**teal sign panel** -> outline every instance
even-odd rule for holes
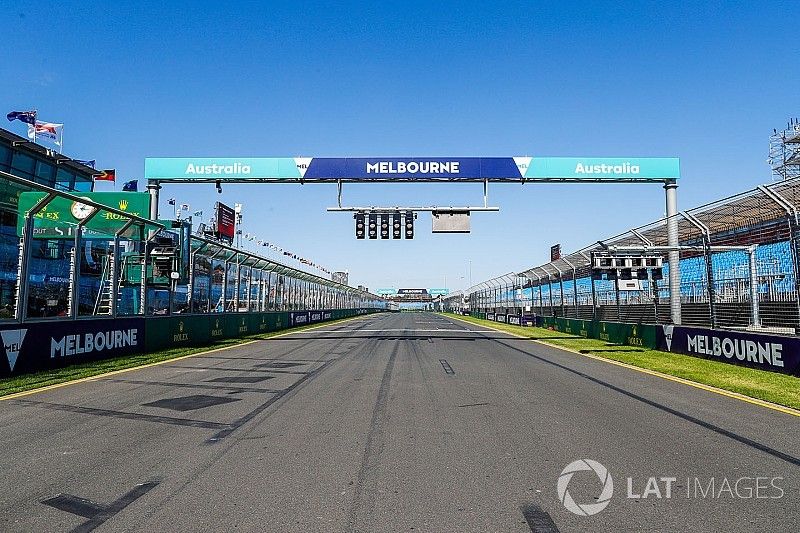
[[[578,180],[648,180],[653,181],[680,178],[679,158],[573,157],[527,157],[452,157],[326,158],[304,157],[260,158],[146,158],[145,163],[145,179],[161,181],[272,181],[333,181],[337,180],[380,181],[435,181],[439,180],[466,181],[490,180],[495,181],[554,180],[562,179]]]

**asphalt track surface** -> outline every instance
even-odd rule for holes
[[[374,315],[0,402],[0,531],[425,531],[438,532],[537,531],[798,531],[800,418],[448,318],[422,313]],[[584,457],[604,464],[615,483],[609,506],[591,517],[569,513],[560,501],[555,485],[565,465]],[[577,503],[593,503],[603,485],[593,472],[576,472],[567,489]],[[782,489],[759,490],[760,499],[731,497],[722,482],[763,476]],[[650,477],[675,477],[668,499],[660,482],[661,498],[627,498],[629,476],[633,495],[641,496]],[[686,497],[696,477],[706,491],[710,477],[715,479],[714,497]]]

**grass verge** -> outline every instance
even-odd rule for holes
[[[467,316],[451,315],[463,320],[540,341],[552,345],[658,372],[796,409],[800,409],[800,378],[783,374],[734,365],[687,355],[665,352],[638,347],[613,344],[595,339],[588,339],[542,328],[510,325]]]
[[[0,380],[0,397],[85,378],[107,373],[151,364],[208,351],[237,345],[255,340],[261,340],[283,334],[296,332],[318,327],[324,324],[314,324],[289,329],[232,339],[226,339],[209,345],[174,348],[151,353],[139,354],[71,365],[66,367],[6,378]],[[359,317],[349,317],[323,323],[327,326]]]

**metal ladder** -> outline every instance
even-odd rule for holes
[[[114,253],[110,253],[103,259],[103,268],[101,272],[100,287],[95,303],[93,315],[112,315],[112,299],[114,291],[112,287],[112,281],[109,274],[114,271]]]

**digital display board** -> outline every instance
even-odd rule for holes
[[[216,212],[216,234],[219,239],[232,243],[235,235],[235,220],[236,214],[233,208],[219,202],[217,202],[215,210]]]

